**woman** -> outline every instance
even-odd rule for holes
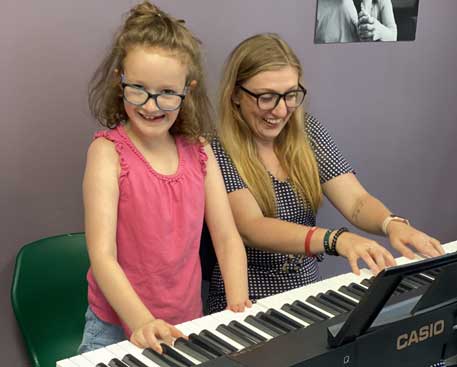
[[[409,245],[424,256],[436,256],[444,253],[438,241],[410,226],[406,219],[394,215],[377,199],[368,193],[359,182],[350,166],[340,153],[324,127],[314,118],[305,114],[302,105],[307,90],[301,84],[302,70],[299,60],[289,46],[276,34],[261,34],[249,38],[236,47],[227,61],[222,82],[219,106],[219,138],[213,141],[212,146],[223,175],[235,221],[246,246],[248,262],[249,298],[254,300],[292,289],[319,280],[317,261],[323,252],[346,257],[353,271],[359,273],[357,261],[361,258],[374,273],[396,263],[391,254],[375,241],[349,232],[344,228],[334,230],[316,227],[316,216],[323,194],[356,227],[373,234],[385,234],[394,248],[408,258],[414,257]],[[208,302],[210,312],[222,310],[226,305],[220,269],[216,266],[211,280]]]

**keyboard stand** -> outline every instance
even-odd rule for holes
[[[457,355],[457,253],[454,253],[384,270],[377,275],[367,293],[356,307],[343,322],[330,325],[327,329],[328,347],[338,349],[344,346],[353,351],[352,357],[342,366],[368,366],[372,367],[383,366],[428,366],[440,360]],[[435,280],[428,286],[410,292],[406,295],[393,296],[396,286],[407,276],[439,268],[440,272],[434,275]]]

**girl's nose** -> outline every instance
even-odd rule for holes
[[[157,105],[156,101],[152,98],[149,98],[147,102],[143,105],[141,106],[145,111],[152,112],[160,110]]]

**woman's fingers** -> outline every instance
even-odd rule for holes
[[[360,270],[357,263],[358,257],[354,256],[350,256],[346,259],[348,259],[348,261],[353,273],[357,275],[360,275]]]
[[[406,246],[399,240],[391,240],[391,243],[394,248],[398,251],[399,251],[401,255],[409,259],[414,259],[415,255],[413,251]]]

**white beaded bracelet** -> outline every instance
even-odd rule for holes
[[[409,220],[403,217],[398,216],[393,214],[390,214],[389,216],[385,218],[382,224],[382,231],[386,236],[387,234],[387,227],[391,221],[397,221],[410,225],[410,224]]]

